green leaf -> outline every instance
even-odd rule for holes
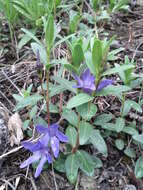
[[[49,51],[50,51],[53,45],[54,33],[54,19],[52,15],[50,15],[47,22],[45,35],[46,43],[48,50]]]
[[[107,87],[102,89],[101,91],[97,92],[96,91],[96,96],[102,96],[111,95],[119,97],[121,100],[122,98],[122,93],[127,91],[131,90],[131,88],[127,86],[121,85],[116,86],[112,85],[108,86]]]
[[[143,133],[141,134],[137,134],[132,136],[134,140],[138,142],[139,143],[143,144]]]
[[[22,28],[21,30],[25,33],[36,42],[40,45],[42,46],[42,44],[38,38],[30,31],[26,30],[28,29]]]
[[[92,63],[94,66],[96,74],[95,72],[94,75],[95,77],[96,75],[97,80],[99,79],[99,75],[103,67],[102,62],[102,44],[100,40],[99,39],[95,39],[94,42],[92,50]]]
[[[74,184],[76,182],[78,173],[79,165],[78,159],[76,154],[72,154],[68,156],[65,162],[66,174],[67,177],[71,184]]]
[[[122,118],[117,118],[116,121],[115,125],[116,129],[117,132],[121,132],[123,129],[125,125],[125,120]]]
[[[130,100],[126,100],[124,104],[123,112],[123,116],[126,116],[130,110],[132,108],[138,112],[142,113],[142,109],[140,105],[134,101]]]
[[[71,10],[70,12],[70,16],[69,29],[69,33],[71,34],[75,32],[76,32],[77,28],[81,18],[80,14],[78,12]]]
[[[35,105],[31,110],[29,116],[30,114],[30,119],[32,119],[36,117],[37,109],[37,105]]]
[[[123,130],[123,132],[128,134],[131,135],[138,135],[138,131],[132,127],[124,127]]]
[[[131,158],[135,158],[136,156],[136,154],[133,148],[126,148],[124,151],[124,152],[127,156]]]
[[[97,125],[101,126],[110,121],[113,119],[113,115],[110,113],[108,114],[102,114],[96,117],[95,121],[94,119],[94,124]]]
[[[66,136],[68,137],[70,145],[72,145],[72,147],[75,147],[76,143],[77,136],[77,132],[75,128],[70,126],[66,129]]]
[[[105,142],[102,136],[101,135],[99,130],[94,130],[92,133],[91,138],[90,136],[90,141],[93,145],[98,151],[106,156],[107,156],[108,152],[107,154],[107,147]]]
[[[79,166],[82,171],[87,175],[89,176],[93,176],[94,174],[94,166],[93,168],[94,164],[92,157],[86,152],[82,150],[78,150],[77,153],[77,154],[79,161]]]
[[[24,131],[28,129],[30,122],[30,120],[25,120],[23,123],[22,128]]]
[[[90,96],[89,95],[84,93],[81,93],[71,98],[67,104],[67,108],[70,109],[75,108],[73,107],[77,107],[83,104],[93,100],[95,98]]]
[[[91,103],[86,103],[82,105],[77,107],[76,109],[83,119],[89,121],[92,117],[96,115],[97,110],[97,106]]]
[[[116,133],[116,125],[113,123],[104,123],[102,126],[102,128],[110,131],[115,131]]]
[[[64,173],[66,172],[65,166],[65,162],[66,156],[62,154],[60,154],[54,163],[54,168],[58,171]]]
[[[137,161],[135,167],[135,175],[137,179],[142,178],[143,176],[143,156],[140,156]]]
[[[72,82],[58,76],[53,76],[52,79],[53,79],[58,83],[62,85],[64,87],[66,87],[64,88],[72,92],[77,93],[77,91],[74,87],[73,89],[73,85],[76,84]]]
[[[64,109],[62,116],[62,118],[66,119],[70,124],[75,126],[76,128],[78,124],[78,117],[74,111],[72,110]]]
[[[81,44],[77,43],[73,48],[72,54],[73,66],[74,64],[75,68],[79,68],[80,66],[80,65],[84,59],[84,56]]]
[[[79,129],[79,139],[80,145],[84,145],[89,139],[92,134],[93,130],[92,124],[91,126],[89,123],[85,122],[80,122]]]
[[[35,95],[37,94],[33,95],[32,95],[28,97],[24,98],[23,99],[23,100],[19,102],[16,106],[15,110],[19,110],[28,106],[32,106],[36,104],[37,104],[37,102],[43,99],[43,97],[39,95]]]
[[[65,62],[64,66],[68,71],[72,72],[77,73],[77,71],[76,67],[75,67],[69,63],[70,64],[66,63]]]
[[[115,142],[116,147],[120,150],[123,150],[124,146],[124,141],[121,139],[116,139]]]
[[[117,54],[124,50],[125,49],[121,47],[121,48],[116,49],[111,51],[110,53],[109,51],[108,57],[108,61],[114,61],[118,59],[118,58]]]
[[[92,56],[91,52],[85,52],[85,61],[87,66],[92,74],[95,76],[96,70],[93,64],[92,63]]]
[[[132,69],[136,66],[132,65],[121,65],[121,66],[113,68],[108,70],[103,73],[103,76],[109,75],[122,72],[128,70],[128,69]]]

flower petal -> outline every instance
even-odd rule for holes
[[[79,78],[81,77],[79,77],[74,73],[72,73],[74,79],[77,81],[77,87],[76,86],[76,85],[73,85],[73,88],[77,88],[81,88],[83,85],[83,81]],[[79,86],[80,87],[78,87],[78,86]]]
[[[61,142],[68,142],[68,137],[58,130],[56,134],[56,135]]]
[[[91,76],[90,70],[88,69],[87,69],[82,73],[81,78],[83,81],[84,81],[90,78]]]
[[[110,86],[113,82],[113,80],[107,79],[103,80],[99,83],[97,90],[98,91],[99,91],[108,86],[109,84]]]
[[[24,148],[30,150],[32,152],[34,152],[40,149],[40,143],[39,142],[35,143],[35,144],[29,141],[24,141],[21,143]]]
[[[46,151],[46,157],[48,161],[48,163],[52,163],[52,157],[48,151]]]
[[[50,139],[49,133],[46,134],[39,139],[39,141],[45,148],[48,144]]]
[[[51,146],[53,153],[56,159],[58,157],[59,151],[59,141],[55,136],[51,138]]]
[[[49,129],[50,137],[51,137],[55,136],[57,131],[59,127],[60,126],[56,123],[51,125],[50,125]]]
[[[36,128],[37,132],[41,133],[45,133],[44,134],[48,132],[49,130],[47,129],[49,128],[42,125],[41,126],[40,124],[36,126]]]
[[[34,177],[37,178],[40,174],[42,170],[44,165],[47,160],[46,156],[42,156],[42,157],[37,167]]]
[[[24,168],[31,164],[32,163],[38,161],[40,159],[41,155],[39,151],[38,151],[35,153],[26,160],[20,165],[20,168]]]

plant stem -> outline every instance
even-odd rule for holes
[[[121,117],[123,117],[123,113],[125,102],[126,96],[127,95],[123,94],[122,104],[121,113]]]
[[[49,104],[49,71],[46,70],[46,83],[47,85],[46,98],[47,111],[48,125],[49,127],[50,125],[50,117]]]
[[[47,87],[46,96],[46,100],[47,112],[48,126],[50,126],[50,115],[49,104],[50,100],[49,95],[49,68],[47,67],[46,70],[46,81]],[[47,50],[47,66],[51,63],[50,62],[50,51]]]
[[[80,115],[78,113],[78,118],[77,131],[77,136],[76,143],[75,147],[72,148],[72,154],[74,154],[77,150],[79,146],[79,131],[80,119]]]

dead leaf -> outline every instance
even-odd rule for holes
[[[8,124],[8,128],[10,135],[10,145],[13,146],[14,144],[19,145],[21,140],[23,139],[22,123],[22,122],[18,113],[16,111],[16,113],[12,115],[9,119]]]

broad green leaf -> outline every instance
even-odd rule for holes
[[[94,65],[92,63],[92,56],[91,52],[85,52],[85,61],[87,66],[92,74],[95,76],[96,71]]]
[[[132,136],[134,140],[138,142],[139,143],[143,144],[143,133],[141,134],[136,134]]]
[[[137,179],[142,178],[143,176],[143,156],[140,156],[137,161],[135,167],[135,175]]]
[[[70,124],[75,126],[76,128],[78,124],[78,117],[76,113],[72,110],[66,109],[66,107],[63,111],[62,118],[66,119]]]
[[[30,119],[32,119],[36,117],[37,109],[37,105],[35,105],[31,110],[29,115],[30,117]]]
[[[124,141],[121,139],[116,139],[115,142],[116,147],[120,150],[123,150],[124,146]]]
[[[142,113],[142,109],[140,105],[134,101],[130,100],[126,100],[124,104],[123,112],[123,116],[126,116],[130,110],[132,108],[137,111],[141,113]]]
[[[59,113],[59,111],[56,105],[55,105],[51,103],[50,102],[49,107],[50,113]]]
[[[77,132],[75,128],[70,126],[66,129],[66,136],[68,137],[69,141],[69,143],[73,146],[71,147],[75,147],[77,138]]]
[[[52,15],[50,15],[47,22],[46,30],[45,34],[46,44],[49,51],[50,51],[53,45],[54,33],[54,19]]]
[[[77,107],[88,102],[92,101],[94,98],[94,97],[89,96],[89,95],[84,93],[81,93],[71,98],[67,104],[67,108],[70,109],[75,108],[73,107]]]
[[[31,37],[26,34],[25,34],[21,37],[20,41],[19,41],[17,46],[18,50],[21,50],[22,47],[28,43],[31,39]],[[35,36],[36,31],[37,30],[34,30],[32,31]]]
[[[72,54],[72,58],[73,64],[77,69],[78,67],[79,69],[80,65],[84,59],[84,56],[81,44],[77,43],[73,48]]]
[[[94,130],[91,135],[90,140],[90,141],[93,145],[98,151],[106,156],[107,156],[108,152],[107,154],[107,146],[102,136],[101,135],[99,130]]]
[[[72,154],[68,156],[65,162],[66,175],[71,184],[74,184],[76,182],[78,173],[79,166],[79,162],[76,154]]]
[[[92,117],[96,115],[97,110],[97,106],[91,103],[86,103],[82,105],[77,107],[76,109],[83,119],[89,121]]]
[[[93,163],[93,167],[96,168],[101,168],[103,165],[102,161],[98,158],[96,157],[94,156],[96,155],[92,156]]]
[[[50,97],[52,97],[63,92],[63,91],[67,90],[65,86],[63,85],[50,85],[50,89],[49,87],[50,91]]]
[[[63,86],[68,90],[72,92],[77,93],[77,91],[74,87],[73,89],[73,85],[76,84],[72,82],[58,76],[54,76],[51,78],[55,80],[55,81]]]
[[[77,28],[81,18],[80,14],[78,12],[71,10],[70,12],[70,16],[69,29],[69,33],[71,34],[75,32],[76,32]]]
[[[78,150],[77,152],[77,156],[79,160],[79,166],[82,171],[87,175],[89,176],[93,176],[94,174],[94,166],[93,168],[94,164],[92,157],[86,152],[82,150]]]
[[[131,127],[124,127],[123,130],[123,132],[133,136],[134,135],[138,135],[138,132],[135,128]]]
[[[80,122],[79,129],[79,139],[80,145],[84,145],[89,139],[92,134],[93,130],[92,124],[91,126],[89,123],[85,122]]]
[[[59,172],[65,173],[66,172],[65,167],[65,162],[66,156],[62,154],[60,154],[54,163],[54,168]]]
[[[19,110],[28,106],[32,106],[36,104],[37,104],[37,102],[43,99],[43,97],[39,95],[35,95],[37,94],[33,95],[32,95],[28,97],[24,98],[23,99],[23,100],[19,102],[16,106],[15,110]]]
[[[65,63],[67,64],[64,64],[64,66],[68,71],[73,72],[77,74],[77,70],[74,66],[69,63],[70,64]]]
[[[127,156],[131,158],[135,158],[136,156],[136,154],[133,148],[126,148],[124,151],[124,152]]]
[[[124,50],[125,49],[121,47],[121,48],[116,49],[109,52],[108,57],[108,61],[114,61],[118,59],[118,58],[117,54]]]
[[[128,70],[128,69],[132,69],[136,66],[132,65],[121,65],[121,66],[113,68],[108,70],[103,73],[103,76],[108,75],[109,75],[122,72]]]
[[[22,128],[25,132],[28,128],[30,123],[30,120],[25,120],[23,123]]]
[[[99,75],[103,67],[102,62],[102,44],[100,40],[98,39],[94,39],[94,42],[92,50],[92,63],[94,66],[96,73],[93,74],[96,76],[97,80],[99,79]]]
[[[102,96],[111,95],[119,97],[121,100],[122,98],[122,93],[127,91],[131,90],[131,88],[127,86],[121,85],[116,86],[112,85],[111,85],[109,86],[108,86],[100,91],[98,92],[96,92],[96,96]]]
[[[102,128],[110,131],[116,131],[116,125],[113,123],[104,123],[102,126]]]
[[[115,125],[116,129],[117,132],[121,132],[123,129],[125,125],[125,120],[122,118],[117,118],[116,121]]]
[[[96,125],[100,125],[101,126],[110,121],[113,119],[113,115],[110,113],[108,114],[102,114],[96,117],[95,121],[94,119],[94,124]]]
[[[16,94],[14,94],[12,95],[17,102],[18,102],[22,101],[24,97],[20,95]]]
[[[40,45],[42,46],[42,44],[38,38],[30,31],[26,30],[28,29],[22,28],[21,30],[25,33],[36,42]]]

